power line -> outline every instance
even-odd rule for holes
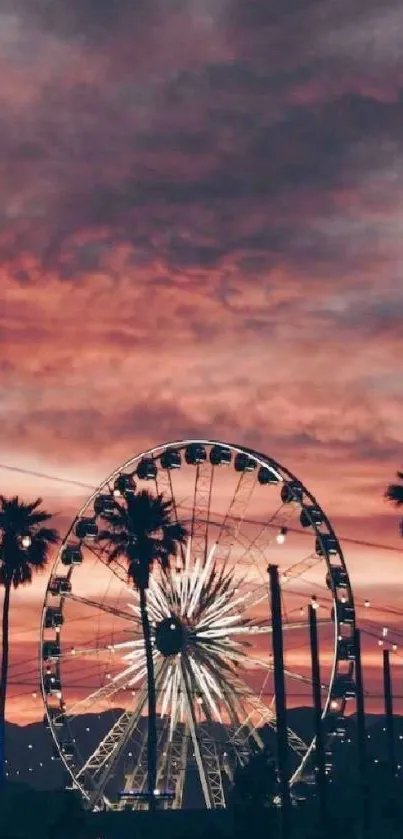
[[[92,493],[98,488],[78,480],[61,477],[10,465],[8,464],[0,463],[0,469],[21,474],[27,475],[54,482],[71,485],[90,490]],[[351,537],[340,537],[340,541],[355,545],[374,549],[400,553],[402,549],[389,545],[363,540],[355,539]],[[253,520],[253,519],[244,518],[243,521],[251,524],[265,526],[267,522]],[[288,531],[296,533],[302,533],[309,536],[309,532],[290,527],[288,527]]]
[[[28,475],[42,479],[65,484],[69,484],[94,491],[94,487],[78,480],[63,478],[57,476],[18,467],[0,463],[0,469],[25,475]]]

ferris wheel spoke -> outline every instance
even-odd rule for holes
[[[256,717],[256,713],[252,714],[252,711],[246,709],[244,699],[249,694],[249,689],[237,679],[233,681],[231,698],[234,711],[235,730],[232,737],[231,742],[244,752],[251,738],[259,748],[263,748],[263,742],[259,733],[259,729],[261,718],[261,713],[256,723],[252,723],[252,716]],[[276,717],[271,709],[267,709],[269,719]]]
[[[217,685],[214,679],[209,672],[208,668],[204,666],[202,662],[194,659],[186,657],[186,664],[190,678],[194,686],[194,693],[198,693],[208,715],[212,714],[215,719],[221,722],[222,720],[218,705],[219,690],[217,689]]]
[[[186,774],[186,767],[188,756],[190,736],[189,729],[189,725],[186,723],[179,732],[176,731],[174,736],[171,740],[168,747],[167,782],[169,787],[172,787],[175,794],[174,798],[172,802],[166,802],[166,809],[179,809],[182,807]]]
[[[270,621],[252,624],[244,626],[230,626],[219,631],[223,636],[252,635],[267,635],[272,634],[272,625]],[[308,630],[308,621],[285,621],[282,625],[283,632],[289,632],[303,629],[304,630]],[[317,626],[325,626],[329,625],[333,626],[333,621],[330,619],[321,619],[317,621]],[[211,638],[218,637],[217,635],[210,634]]]
[[[64,594],[64,598],[90,607],[100,611],[108,613],[129,621],[133,623],[136,619],[135,613],[126,612],[126,611],[110,605],[103,602],[77,595],[72,592]]]
[[[274,671],[274,665],[272,662],[268,662],[263,659],[259,659],[254,657],[246,657],[245,655],[244,659],[247,663],[248,667],[254,667],[256,666],[270,673]],[[284,667],[284,675],[288,678],[310,686],[312,686],[312,679],[309,677]],[[327,690],[329,686],[325,684],[321,684],[321,690]]]
[[[192,553],[194,560],[200,559],[203,565],[206,560],[210,519],[211,503],[214,478],[214,469],[208,461],[204,461],[196,464],[191,525],[190,534],[190,541],[192,548]]]
[[[71,649],[62,651],[58,657],[59,661],[68,660],[72,658],[77,658],[102,654],[107,653],[113,654],[118,649],[124,646],[124,644],[109,644],[104,646],[84,647],[72,647]],[[141,637],[138,633],[139,642],[141,641]]]
[[[123,793],[118,806],[119,810],[127,809],[128,804],[129,794],[133,791],[139,793],[143,791],[147,782],[148,767],[147,766],[147,749],[148,733],[146,728],[142,734],[139,749],[136,756],[135,762],[129,771],[125,771],[125,780]],[[140,798],[132,800],[132,810],[142,809],[142,803]]]
[[[211,799],[209,787],[207,779],[207,774],[203,759],[197,734],[197,723],[192,694],[189,684],[187,671],[182,662],[181,664],[181,682],[191,739],[193,747],[201,785],[205,803],[207,809],[212,809],[213,803]]]
[[[108,557],[107,548],[103,547],[97,547],[86,542],[85,547],[87,551],[88,551],[100,561],[107,568],[108,568],[119,581],[127,584],[127,568],[118,560],[114,560],[113,562],[109,562]]]
[[[156,491],[157,495],[161,494],[172,503],[172,507],[174,515],[174,519],[176,523],[182,523],[179,518],[177,501],[173,486],[172,473],[171,469],[162,470],[160,469],[157,473],[155,480]],[[171,590],[171,594],[174,598],[174,588],[170,568],[166,571],[166,578],[170,584]],[[185,564],[185,550],[182,541],[179,545],[179,550],[181,558],[182,569]]]
[[[217,539],[217,559],[223,572],[229,562],[233,548],[238,538],[256,486],[256,475],[251,483],[247,479],[247,473],[241,472],[229,505],[221,525]]]
[[[90,772],[92,781],[109,760],[120,743],[125,734],[127,728],[133,721],[138,720],[146,702],[147,694],[144,688],[140,693],[136,700],[136,705],[129,711],[124,711],[96,748],[77,773],[76,778],[78,779]]]
[[[295,513],[296,504],[286,505],[282,503],[262,526],[256,535],[245,545],[244,550],[238,560],[239,564],[252,559],[251,567],[257,569],[261,577],[263,576],[261,566],[263,560],[266,566],[269,561],[269,551],[273,543],[274,535],[274,531],[286,526]]]
[[[223,787],[220,757],[215,740],[205,732],[200,739],[200,752],[205,770],[205,774],[209,791],[211,804],[213,809],[225,809],[225,797]]]
[[[267,582],[247,591],[242,591],[242,585],[238,584],[234,590],[228,594],[228,590],[220,597],[216,597],[203,611],[203,616],[198,625],[198,633],[207,632],[212,624],[218,631],[219,627],[229,626],[237,620],[239,625],[240,619],[244,617],[249,610],[268,600],[268,589]],[[240,594],[237,593],[241,590]]]
[[[136,659],[120,673],[109,680],[106,684],[102,686],[85,698],[77,702],[68,710],[67,714],[70,720],[81,714],[88,712],[88,709],[100,702],[104,702],[113,698],[115,694],[128,687],[132,687],[144,676],[146,672],[144,651],[142,649],[142,658],[136,655]],[[153,659],[158,657],[156,652]]]
[[[318,565],[323,560],[318,557],[315,551],[308,554],[301,560],[288,568],[285,573],[285,580],[287,583],[291,580],[293,581],[300,578],[305,573]]]
[[[243,715],[243,722],[241,728],[236,734],[239,738],[242,734],[242,729],[249,729],[245,739],[253,738],[262,745],[262,741],[259,734],[259,729],[266,725],[276,730],[276,716],[273,710],[264,704],[264,703],[257,695],[253,694],[247,686],[239,686],[240,703]],[[307,744],[291,729],[287,728],[289,746],[300,758],[304,758],[308,749]]]

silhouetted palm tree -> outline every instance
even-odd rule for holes
[[[162,495],[154,496],[145,489],[137,494],[128,493],[124,503],[115,502],[115,512],[107,514],[108,530],[100,531],[98,541],[109,543],[111,550],[107,561],[112,562],[123,556],[126,560],[129,579],[139,591],[141,617],[145,648],[147,675],[148,705],[148,792],[150,809],[155,809],[155,800],[153,795],[156,785],[157,749],[156,720],[156,695],[153,662],[153,646],[147,608],[147,597],[146,592],[149,586],[150,573],[155,562],[165,570],[169,567],[170,558],[185,541],[187,532],[183,525],[176,520],[172,500],[164,501]]]
[[[0,783],[4,777],[5,715],[9,653],[9,613],[11,589],[32,582],[32,572],[43,569],[48,559],[50,545],[56,544],[59,538],[56,529],[43,526],[52,516],[40,508],[43,500],[39,498],[29,504],[25,504],[16,496],[10,499],[0,496],[0,583],[4,588],[2,624],[2,655],[0,679]]]
[[[403,507],[403,472],[399,471],[396,474],[396,476],[401,483],[396,483],[390,484],[387,488],[385,492],[385,497],[394,504],[398,507]],[[403,518],[400,523],[400,530],[403,537]]]

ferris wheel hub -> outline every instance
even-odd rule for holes
[[[175,616],[171,616],[165,618],[156,625],[155,632],[155,645],[159,651],[165,658],[176,655],[182,650],[185,645],[186,639],[186,633],[185,628],[180,620]]]

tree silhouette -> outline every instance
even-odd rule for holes
[[[388,486],[385,492],[385,497],[392,503],[399,508],[403,507],[403,472],[399,471],[395,474],[400,483],[393,483]],[[400,532],[403,537],[403,517],[400,523]]]
[[[253,755],[245,765],[237,767],[234,774],[232,794],[232,805],[235,813],[249,818],[252,814],[257,817],[263,809],[273,808],[275,800],[279,793],[278,779],[276,765],[267,747]]]
[[[9,614],[11,589],[31,582],[33,571],[41,571],[45,566],[49,556],[49,548],[58,542],[58,533],[55,529],[43,526],[52,518],[49,513],[41,509],[42,499],[38,499],[26,505],[16,496],[10,499],[0,496],[0,583],[4,588],[2,623],[2,655],[0,677],[0,784],[4,779],[5,741],[5,717],[9,656]]]
[[[163,570],[169,569],[170,558],[176,554],[177,550],[185,541],[188,532],[176,519],[172,500],[164,501],[162,495],[154,496],[145,489],[136,494],[131,492],[124,495],[124,503],[116,501],[113,512],[107,514],[108,529],[99,532],[98,541],[106,543],[110,549],[108,561],[112,562],[122,556],[126,559],[128,577],[139,592],[141,617],[145,648],[147,675],[148,703],[148,789],[150,810],[155,808],[154,790],[156,786],[157,754],[156,709],[156,694],[153,663],[153,645],[147,607],[147,592],[150,576],[154,563],[158,563]]]

